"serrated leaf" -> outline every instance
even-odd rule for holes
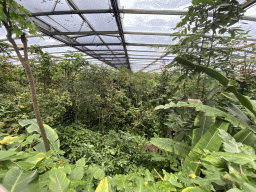
[[[53,168],[49,173],[50,182],[49,185],[50,190],[54,192],[56,191],[60,192],[64,192],[67,191],[68,188],[70,183],[70,180],[67,178],[65,173],[59,169],[55,168]]]
[[[105,179],[102,179],[95,191],[96,192],[109,192],[109,189],[107,177],[103,178]]]

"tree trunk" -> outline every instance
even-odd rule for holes
[[[25,70],[29,84],[32,98],[34,112],[36,117],[39,128],[40,129],[44,144],[46,151],[49,151],[50,149],[49,141],[48,140],[45,129],[44,128],[41,116],[37,99],[36,90],[35,86],[34,79],[30,65],[28,58],[28,55],[27,40],[24,33],[21,37],[22,42],[24,46],[24,57],[22,57],[16,44],[11,35],[12,34],[10,30],[7,29],[7,38],[11,44],[12,44],[19,59]]]
[[[44,128],[41,116],[39,109],[39,108],[36,91],[33,74],[32,73],[30,65],[28,59],[24,59],[21,62],[26,72],[27,77],[29,84],[30,89],[32,98],[34,112],[36,117],[39,128],[40,129],[44,144],[46,151],[49,151],[50,149],[49,143],[47,137],[46,132]]]

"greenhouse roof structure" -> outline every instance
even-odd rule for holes
[[[174,33],[176,25],[181,20],[181,16],[185,14],[192,1],[193,0],[99,0],[14,0],[18,3],[25,7],[31,13],[31,17],[39,24],[39,30],[44,34],[44,39],[37,37],[29,37],[28,45],[40,45],[46,51],[54,55],[61,55],[67,50],[85,53],[85,58],[92,62],[99,63],[104,63],[110,66],[115,67],[123,66],[135,72],[140,71],[157,71],[165,63],[171,61],[174,56],[165,52],[165,47],[174,43],[172,33]],[[245,30],[250,30],[251,41],[256,41],[256,0],[245,1],[239,0],[239,2],[246,11],[241,21],[235,25]],[[5,33],[4,28],[0,29],[0,39],[5,39]]]

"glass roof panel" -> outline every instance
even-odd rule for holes
[[[243,14],[246,16],[251,16],[256,17],[256,6],[254,6],[246,10],[247,11]]]
[[[171,45],[173,37],[167,36],[148,35],[125,35],[126,42],[131,43],[146,43],[153,44],[164,43],[162,44],[166,43],[170,43]]]
[[[58,1],[55,8],[54,7],[54,11],[62,11],[71,10],[71,8],[65,0],[61,0],[59,1]]]
[[[142,52],[128,51],[128,55],[147,55],[145,56],[149,55],[156,56],[160,56],[164,53],[150,52]]]
[[[123,46],[110,46],[108,47],[112,50],[123,50]]]
[[[163,9],[167,10],[167,9],[171,10],[172,9],[179,10],[183,10],[187,8],[187,7],[191,5],[191,0],[178,0],[180,1],[174,0],[135,0],[128,0],[130,1],[124,0],[120,0],[120,6],[121,8],[130,9],[160,9],[164,10]]]
[[[249,34],[252,38],[256,39],[256,22],[254,21],[242,20],[240,21],[231,27],[237,27],[244,30],[245,31],[246,31],[250,30]]]
[[[116,37],[109,36],[105,36],[101,35],[100,37],[104,40],[105,43],[121,43],[120,39]]]
[[[18,0],[20,1],[15,0],[18,1],[16,2],[23,6],[28,10],[33,13],[34,12],[46,12],[53,11],[54,6],[56,1],[50,0]],[[65,2],[65,0],[60,0],[59,2],[60,4]]]
[[[83,14],[85,17],[94,28],[95,30],[102,31],[117,31],[118,29],[114,16],[111,15],[113,14]]]
[[[76,41],[80,43],[102,43],[102,42],[99,37],[95,36],[89,36],[85,37],[77,38]]]
[[[62,31],[63,32],[67,32],[68,30],[68,29],[58,23],[57,24],[54,20],[47,16],[39,16],[40,19],[50,25],[58,30]]]
[[[179,21],[181,21],[180,16],[174,15],[154,15],[156,14],[151,15],[147,14],[143,15],[139,14],[124,14],[123,25],[125,26],[123,27],[124,31],[128,31],[145,32],[160,32],[171,33],[175,32],[174,29]]]
[[[99,9],[109,9],[109,0],[92,0],[94,1],[90,0],[73,0],[73,1],[81,11],[82,10]]]
[[[69,31],[75,32],[80,30],[83,23],[83,22],[82,18],[78,15],[51,15],[53,16],[48,16],[50,17],[57,23],[58,23],[62,26],[64,27]]]
[[[89,46],[87,47],[91,50],[100,50],[98,51],[103,50],[110,50],[105,46]]]
[[[192,0],[178,0],[180,1],[174,0],[133,0],[120,0],[120,9],[139,9],[158,10],[187,10],[188,7],[192,4],[191,1]],[[246,0],[238,0],[239,3],[242,3]]]

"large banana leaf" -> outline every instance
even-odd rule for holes
[[[232,86],[229,86],[229,80],[223,75],[219,72],[213,69],[203,66],[196,65],[189,61],[185,59],[180,57],[176,57],[175,60],[182,65],[186,66],[194,70],[199,72],[203,72],[215,79],[219,81],[225,88],[226,86],[226,91],[231,92],[234,94],[241,104],[249,110],[256,116],[256,112],[252,104],[249,99],[248,99],[237,91],[236,87]]]
[[[7,172],[3,180],[3,185],[8,191],[13,192],[25,192],[38,191],[39,189],[38,176],[37,178],[38,174],[37,170],[26,172],[22,171],[21,169],[17,167],[13,167]]]
[[[183,167],[183,170],[190,169],[197,175],[198,175],[200,167],[200,164],[194,162],[201,158],[202,155],[196,152],[197,149],[202,150],[206,149],[212,151],[218,151],[221,145],[222,141],[219,135],[219,133],[218,129],[221,129],[226,131],[228,129],[229,123],[225,121],[221,120],[217,120],[214,125],[209,128],[209,129],[197,143],[185,159]]]
[[[172,102],[168,104],[156,107],[155,109],[157,110],[160,109],[167,109],[173,107],[192,107],[196,109],[196,111],[200,111],[205,113],[205,116],[209,116],[216,117],[221,116],[219,117],[224,117],[225,120],[230,122],[233,126],[238,127],[245,129],[247,129],[246,128],[251,130],[254,132],[256,132],[256,130],[249,126],[246,122],[239,119],[228,113],[213,107],[208,106],[194,101],[191,101],[187,102],[179,102],[176,104]]]
[[[197,116],[194,123],[195,126],[199,126],[199,128],[193,130],[192,142],[192,146],[193,148],[196,144],[202,137],[206,132],[212,125],[214,123],[214,119],[216,118],[212,117],[203,115],[205,114],[201,114]]]
[[[58,136],[54,129],[53,129],[49,126],[44,124],[45,132],[46,130],[47,137],[49,140],[51,145],[51,149],[58,151],[60,148],[60,142],[58,138]],[[28,125],[27,129],[28,133],[32,133],[34,132],[41,133],[38,125],[36,119],[26,119],[24,120],[20,120],[19,123],[22,126],[26,126]],[[40,140],[40,142],[37,148],[40,150],[44,150],[44,147],[39,147],[42,146],[43,146],[42,140]]]
[[[255,133],[254,133],[251,131],[247,129],[244,129],[238,132],[233,136],[237,142],[240,142],[244,144],[249,145],[253,147],[256,147],[256,137]]]

